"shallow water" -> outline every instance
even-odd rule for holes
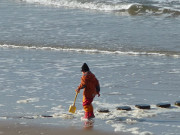
[[[84,61],[88,62],[91,70],[95,73],[101,84],[101,98],[95,98],[94,104],[96,118],[95,123],[95,129],[99,127],[100,129],[112,131],[111,126],[113,127],[116,132],[121,131],[140,134],[148,131],[157,134],[164,134],[164,127],[168,127],[167,133],[174,133],[179,130],[179,114],[180,108],[173,105],[175,101],[179,99],[179,71],[177,65],[179,59],[167,57],[140,56],[114,55],[76,53],[59,51],[24,49],[17,49],[1,48],[1,86],[1,99],[0,97],[1,109],[0,116],[4,119],[14,119],[18,117],[27,117],[20,119],[26,122],[38,122],[42,124],[68,126],[78,126],[83,124],[80,121],[81,116],[83,116],[82,103],[82,94],[79,95],[76,103],[77,110],[77,114],[75,114],[72,122],[71,117],[66,119],[64,115],[68,113],[68,108],[73,102],[75,93],[74,91],[80,80],[80,64]],[[162,109],[155,106],[158,102],[166,102],[171,103],[173,107],[169,109]],[[139,104],[142,103],[151,105],[152,110],[142,110],[135,108],[135,104]],[[117,111],[115,107],[127,105],[132,108],[132,111]],[[108,108],[111,112],[107,114],[98,113],[96,110],[99,108]],[[102,124],[106,122],[109,128],[103,129]],[[53,116],[53,118],[47,118],[43,119],[42,115]]]

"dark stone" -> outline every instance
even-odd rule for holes
[[[131,107],[127,106],[120,106],[115,108],[118,110],[123,110],[130,111],[131,109]]]
[[[157,107],[166,108],[172,107],[171,106],[171,104],[167,103],[160,103],[156,104]]]
[[[54,116],[46,115],[41,115],[41,117],[48,118],[50,118]]]
[[[15,118],[19,119],[35,119],[33,117],[29,116],[20,116]]]
[[[103,113],[109,113],[109,110],[105,108],[101,108],[97,110],[98,112]]]
[[[180,101],[176,101],[175,104],[175,105],[180,106]]]
[[[138,104],[134,106],[138,108],[141,109],[150,109],[150,105],[144,104]]]

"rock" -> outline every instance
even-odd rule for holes
[[[118,110],[123,110],[130,111],[131,109],[131,107],[127,106],[120,106],[115,108]]]
[[[144,104],[138,104],[134,106],[138,108],[141,109],[150,109],[150,105]]]
[[[46,118],[50,118],[54,116],[46,115],[41,115],[41,117]]]
[[[172,107],[171,106],[171,104],[167,103],[160,103],[156,104],[157,107],[166,108]]]
[[[176,101],[175,104],[175,105],[180,106],[180,101]]]
[[[101,108],[97,110],[99,113],[109,113],[109,109],[103,108]]]

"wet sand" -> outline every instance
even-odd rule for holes
[[[106,132],[98,131],[89,129],[77,130],[79,129],[68,128],[54,127],[50,126],[34,125],[23,125],[18,123],[12,122],[0,121],[0,135],[73,135],[71,134],[76,135],[118,135],[116,134],[123,135],[129,135],[125,133],[118,133]]]

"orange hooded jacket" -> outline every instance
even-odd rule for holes
[[[81,78],[81,82],[79,86],[78,87],[79,91],[80,89],[84,89],[83,93],[83,97],[84,96],[87,98],[92,99],[97,95],[95,94],[99,94],[100,90],[100,87],[99,82],[96,78],[94,74],[90,71],[86,72],[83,74]]]

